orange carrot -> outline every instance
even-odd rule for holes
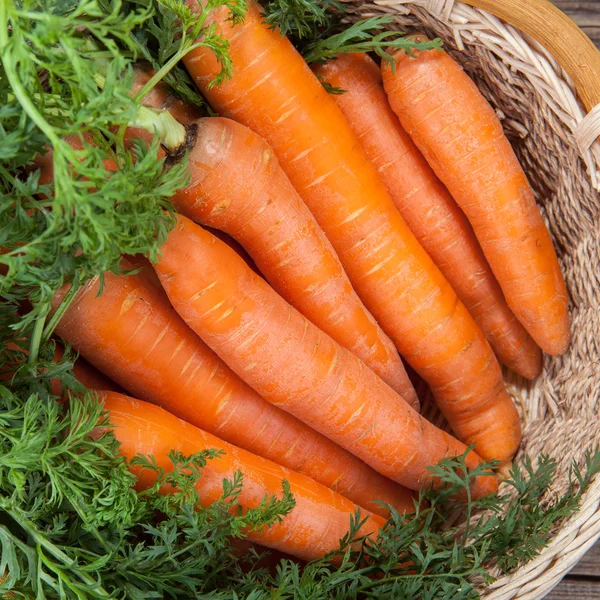
[[[218,229],[209,227],[205,225],[205,228],[229,246],[244,260],[249,267],[259,275],[263,276],[253,260],[239,242],[223,231]]]
[[[405,131],[390,106],[383,88],[380,68],[366,53],[342,54],[336,59],[317,65],[312,70],[329,84],[347,91],[334,98],[380,175],[398,209],[412,231],[449,282],[486,336],[500,361],[529,380],[540,374],[542,366],[541,352],[509,307],[466,218]]]
[[[416,58],[410,58],[402,53],[397,54],[398,63],[394,74],[389,66],[383,67],[383,81],[391,106],[405,128],[468,218],[511,309],[543,350],[553,355],[561,355],[566,349],[570,341],[567,292],[550,236],[541,216],[526,177],[504,133],[495,112],[460,66],[442,50],[416,52]]]
[[[344,347],[350,350],[418,410],[418,399],[393,343],[381,330],[354,291],[333,248],[279,165],[272,151],[262,138],[243,126],[228,119],[206,117],[195,122],[198,138],[189,155],[190,184],[176,192],[172,200],[178,210],[195,221],[224,231],[242,244],[274,289],[312,322]]]
[[[196,485],[200,503],[207,507],[222,496],[224,479],[232,480],[237,470],[243,473],[243,484],[238,503],[244,509],[257,508],[265,497],[280,496],[284,480],[288,482],[296,503],[291,512],[269,528],[248,532],[248,539],[307,560],[316,559],[339,548],[339,541],[348,531],[351,517],[358,508],[354,503],[326,487],[303,475],[236,447],[177,418],[159,407],[115,393],[99,394],[114,426],[115,435],[120,443],[120,452],[129,460],[140,453],[154,457],[158,466],[170,471],[173,467],[168,457],[171,450],[177,450],[187,456],[204,450],[221,449],[226,453],[208,461]],[[375,537],[385,522],[382,518],[366,512],[367,521],[358,533]],[[156,472],[134,466],[133,470],[138,479],[138,489],[144,489],[156,483]],[[173,488],[162,487],[161,493],[173,492]]]
[[[373,500],[380,499],[396,507],[401,512],[413,509],[412,494],[386,479],[350,454],[283,411],[270,405],[233,373],[185,324],[174,311],[163,292],[155,288],[139,275],[121,277],[105,273],[103,293],[99,295],[99,279],[93,279],[79,292],[57,327],[57,334],[68,341],[93,364],[134,395],[159,405],[175,415],[228,441],[296,471],[303,473],[349,498],[365,508],[385,514],[385,510],[374,504]],[[56,306],[67,289],[63,288],[54,300]],[[133,268],[124,261],[123,268]]]
[[[181,217],[161,249],[160,260],[154,267],[172,304],[182,317],[233,370],[267,400],[289,412],[360,458],[384,475],[412,489],[417,489],[430,478],[427,468],[447,456],[464,453],[465,446],[424,419],[406,403],[398,401],[398,395],[358,359],[311,323],[252,272],[234,252],[219,240],[185,217]],[[478,494],[496,487],[494,478],[482,477],[473,492]],[[469,456],[469,467],[480,463],[473,451]]]
[[[517,411],[503,386],[501,370],[485,337],[443,276],[411,232],[396,208],[380,178],[336,104],[287,39],[264,24],[257,5],[251,2],[244,22],[236,26],[227,20],[227,9],[211,10],[220,33],[229,41],[234,76],[222,85],[209,88],[208,84],[220,68],[210,49],[196,48],[184,58],[186,67],[206,97],[219,112],[247,125],[268,142],[276,154],[283,169],[331,242],[358,295],[403,356],[430,385],[442,410],[459,438],[475,445],[480,456],[508,461],[521,441]]]

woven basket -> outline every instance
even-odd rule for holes
[[[486,11],[452,0],[349,0],[352,19],[387,13],[395,17],[395,27],[409,32],[418,31],[444,39],[445,49],[461,64],[495,108],[529,178],[552,235],[569,291],[573,339],[568,353],[557,360],[546,356],[543,375],[532,383],[506,371],[507,386],[521,410],[524,436],[518,456],[526,453],[535,458],[541,451],[559,461],[558,478],[551,493],[559,493],[566,488],[568,465],[575,459],[582,465],[585,452],[600,442],[600,177],[600,145],[596,140],[600,132],[600,107],[592,110],[600,101],[600,54],[573,22],[544,0],[466,0],[471,4],[483,5],[529,32],[531,37]],[[561,524],[540,556],[508,577],[503,577],[481,593],[490,600],[537,599],[544,597],[600,537],[600,478],[596,478],[583,500],[579,514]],[[433,405],[425,401],[424,413],[438,424],[444,425]],[[542,40],[552,54],[535,39]]]

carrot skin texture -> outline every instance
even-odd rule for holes
[[[542,368],[542,358],[540,350],[508,306],[467,219],[403,128],[390,106],[383,88],[380,68],[366,53],[342,54],[336,59],[313,67],[314,72],[332,85],[347,91],[333,97],[379,173],[396,206],[412,231],[451,285],[484,333],[500,361],[514,371],[531,380],[538,376]]]
[[[155,287],[140,274],[123,277],[106,272],[104,292],[98,297],[99,283],[95,278],[79,292],[57,327],[57,334],[67,341],[94,365],[135,396],[154,403],[183,419],[230,442],[315,479],[351,499],[365,508],[385,514],[385,510],[371,501],[380,499],[396,507],[399,512],[415,510],[411,493],[380,475],[356,458],[285,412],[269,404],[232,372],[180,318],[172,308],[163,290]],[[67,288],[63,288],[54,301],[56,307]],[[123,268],[133,268],[123,260]]]
[[[369,464],[379,472],[409,488],[416,489],[431,479],[426,469],[446,456],[464,453],[465,446],[424,419],[406,403],[398,401],[398,395],[351,353],[343,348],[304,317],[250,270],[238,256],[219,240],[182,215],[161,249],[161,257],[154,267],[172,304],[184,319],[231,368],[267,400],[296,416]],[[495,480],[484,476],[476,485],[475,494],[494,490]],[[474,452],[469,454],[470,468],[480,462]]]
[[[115,393],[100,394],[114,427],[114,432],[121,445],[119,450],[128,460],[140,453],[154,456],[158,465],[168,471],[172,470],[172,464],[168,457],[170,450],[178,450],[187,456],[194,453],[215,448],[224,450],[226,454],[208,461],[196,486],[201,504],[207,506],[218,500],[222,495],[224,479],[232,480],[236,471],[243,472],[243,486],[239,498],[239,504],[246,509],[258,507],[265,496],[281,496],[283,480],[287,480],[297,504],[281,522],[257,532],[248,532],[248,538],[253,541],[291,554],[305,560],[317,559],[339,547],[339,541],[348,531],[351,515],[359,508],[349,500],[307,477],[230,444],[174,416],[157,406]],[[361,529],[361,535],[376,535],[384,523],[384,518],[365,512],[368,519]],[[138,479],[138,490],[150,487],[156,480],[156,473],[134,466],[133,471]],[[167,494],[170,490],[163,488],[161,492]]]
[[[550,236],[536,204],[533,192],[495,113],[473,82],[456,62],[442,50],[416,52],[416,58],[410,58],[401,53],[395,54],[398,61],[395,76],[385,64],[382,70],[384,85],[394,112],[468,218],[511,309],[541,348],[550,355],[560,355],[567,349],[570,339],[567,290]]]
[[[417,410],[419,405],[417,396],[392,341],[382,331],[356,294],[335,252],[330,243],[280,167],[272,150],[263,139],[241,124],[222,118],[207,118],[196,121],[197,140],[189,155],[190,184],[176,192],[172,200],[178,211],[199,223],[225,231],[246,249],[274,289],[317,326],[357,356]]]
[[[485,337],[441,273],[416,239],[400,215],[378,175],[336,104],[287,39],[264,25],[256,4],[251,1],[244,23],[233,26],[226,21],[227,11],[219,9],[211,12],[212,18],[221,18],[217,28],[229,42],[235,75],[222,85],[209,88],[208,84],[220,68],[211,52],[199,47],[184,57],[185,66],[209,102],[222,114],[243,123],[265,139],[275,152],[282,167],[334,247],[357,293],[405,359],[429,384],[441,409],[459,438],[468,444],[475,443],[478,455],[509,462],[520,443],[520,426],[516,408],[504,389],[501,370]]]

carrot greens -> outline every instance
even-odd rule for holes
[[[128,470],[101,405],[90,395],[71,401],[69,408],[35,394],[27,397],[0,386],[0,571],[6,575],[0,586],[0,594],[11,592],[17,597],[60,598],[247,598],[258,599],[283,598],[478,598],[475,581],[492,582],[491,565],[508,573],[540,551],[558,521],[576,510],[582,494],[600,468],[600,452],[590,455],[583,469],[572,467],[569,487],[565,495],[547,503],[538,503],[555,478],[557,464],[543,455],[535,466],[528,460],[514,468],[508,484],[519,493],[485,497],[468,505],[475,516],[466,535],[464,525],[447,526],[448,514],[464,508],[453,495],[468,488],[473,478],[482,474],[489,464],[467,473],[463,456],[442,461],[433,471],[448,485],[443,491],[423,490],[421,496],[428,504],[406,519],[395,511],[376,543],[355,538],[362,518],[356,514],[348,535],[341,543],[337,563],[332,564],[329,557],[303,565],[283,559],[273,573],[259,563],[259,550],[250,550],[242,560],[231,543],[231,538],[244,538],[246,530],[272,524],[293,508],[293,499],[284,489],[279,499],[267,498],[260,508],[245,513],[231,512],[244,482],[241,475],[223,483],[222,498],[208,508],[194,509],[198,495],[193,485],[215,452],[204,452],[188,457],[173,453],[174,472],[164,473],[150,458],[138,457],[135,464],[158,471],[157,485],[138,494],[132,488],[135,478]],[[159,485],[174,482],[180,491],[174,495],[160,496]]]
[[[133,77],[131,65],[141,48],[140,30],[150,35],[169,22],[169,41],[162,57],[171,66],[202,36],[201,44],[208,46],[223,65],[222,78],[229,76],[227,45],[206,22],[209,11],[224,4],[230,8],[236,19],[243,15],[243,5],[225,0],[214,0],[196,14],[177,1],[135,4],[101,0],[58,0],[15,2],[8,0],[0,4],[0,134],[3,139],[0,152],[0,293],[5,310],[12,310],[20,303],[22,316],[16,317],[7,330],[8,337],[29,345],[29,361],[35,365],[41,345],[46,343],[68,300],[53,320],[48,317],[52,295],[64,282],[72,282],[73,293],[91,277],[117,268],[121,255],[141,253],[154,255],[173,222],[168,198],[186,182],[185,159],[166,172],[156,154],[158,146],[134,145],[133,153],[122,140],[125,127],[135,118],[139,100],[130,96]],[[43,155],[52,166],[52,181],[40,181],[38,165]],[[97,86],[99,72],[103,79],[102,90]],[[24,310],[23,301],[28,301],[31,310]]]
[[[344,20],[348,9],[345,3],[334,0],[319,1],[311,0],[271,0],[264,4],[264,22],[273,28],[277,27],[282,35],[287,35],[301,52],[307,63],[323,62],[340,54],[356,52],[373,52],[386,61],[393,61],[390,51],[401,49],[409,53],[413,50],[423,50],[442,47],[441,39],[421,41],[406,38],[404,32],[388,28],[394,21],[393,17],[384,15],[366,18],[350,24]],[[342,93],[331,88],[331,93]]]

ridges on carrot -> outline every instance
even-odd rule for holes
[[[383,65],[383,81],[391,106],[405,129],[410,135],[470,221],[482,249],[500,285],[509,306],[540,347],[549,354],[559,355],[566,351],[570,339],[567,290],[550,236],[536,204],[533,192],[493,109],[457,62],[442,50],[416,51],[413,58],[398,52],[395,73],[389,66]]]
[[[372,501],[382,500],[394,506],[401,512],[413,509],[412,495],[406,490],[382,476],[353,456],[290,415],[268,403],[231,371],[227,366],[176,314],[164,293],[141,274],[121,276],[106,272],[101,296],[99,278],[94,279],[78,292],[72,304],[58,324],[57,334],[67,341],[95,366],[135,396],[159,405],[181,418],[234,444],[309,476],[345,495],[365,508],[385,514],[385,510]],[[64,287],[54,301],[56,307],[68,288]],[[124,261],[122,267],[129,270],[134,267]]]
[[[503,387],[501,370],[485,337],[455,293],[404,222],[377,173],[337,106],[288,39],[266,26],[255,3],[251,1],[244,23],[234,25],[228,20],[226,8],[210,12],[220,33],[228,42],[235,75],[222,85],[209,88],[208,84],[220,69],[210,50],[198,47],[183,58],[187,69],[209,102],[221,113],[243,123],[264,138],[275,152],[281,166],[331,242],[358,295],[403,356],[433,389],[438,403],[459,438],[475,445],[483,457],[509,461],[521,441],[517,410]]]
[[[390,106],[383,88],[380,68],[366,53],[345,54],[313,67],[314,72],[331,85],[344,89],[345,93],[334,96],[335,100],[379,173],[396,206],[414,234],[454,289],[487,338],[500,361],[517,373],[531,380],[539,374],[543,365],[540,350],[508,306],[467,219],[405,131]]]
[[[465,446],[424,419],[406,403],[398,401],[397,394],[353,355],[312,324],[247,267],[245,263],[226,245],[186,217],[180,216],[177,224],[161,248],[161,257],[155,269],[172,304],[182,317],[233,370],[268,401],[292,414],[357,456],[379,472],[412,489],[417,489],[432,478],[427,468],[447,456],[463,454]],[[492,477],[478,477],[473,492],[477,495],[496,489],[496,482]],[[471,468],[481,461],[472,451],[467,458]]]

